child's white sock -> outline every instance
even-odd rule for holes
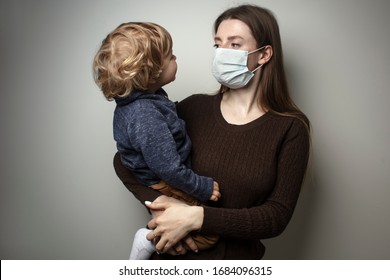
[[[130,260],[145,260],[149,259],[152,254],[155,250],[155,248],[154,244],[150,241],[146,239],[146,236],[151,230],[144,228],[140,228],[136,233],[134,237],[133,244],[130,255]]]

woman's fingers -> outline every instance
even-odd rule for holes
[[[165,253],[169,251],[174,247],[175,243],[170,240],[167,239],[162,236],[155,246],[157,252],[160,253]]]
[[[164,249],[166,245],[167,242],[165,238],[164,239],[163,237],[159,239],[158,242],[155,243],[155,246],[157,253],[165,253]],[[169,249],[171,248],[167,248],[166,252]]]
[[[178,242],[173,248],[176,253],[177,254],[182,255],[186,254],[187,250],[185,248],[182,244],[182,242]]]
[[[189,235],[188,235],[181,241],[184,242],[192,251],[197,252],[198,252],[198,248],[195,242],[191,236]]]
[[[148,228],[152,230],[153,230],[157,227],[156,218],[155,218],[153,219],[152,219],[148,222],[147,227]]]
[[[157,201],[152,202],[148,201],[145,201],[144,203],[150,210],[157,211],[162,211],[169,207],[170,205],[170,203],[166,201],[159,202]]]
[[[151,241],[155,240],[156,236],[153,230],[151,231],[146,235],[146,239],[150,241]]]
[[[154,210],[163,210],[166,209],[161,206],[162,203],[156,202],[145,201],[144,203],[149,209]]]

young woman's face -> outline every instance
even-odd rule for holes
[[[256,50],[258,48],[256,40],[253,36],[251,31],[247,25],[243,22],[239,20],[235,19],[228,19],[221,22],[219,26],[216,34],[214,39],[215,43],[215,47],[220,48],[225,48],[241,50],[250,51]],[[252,70],[257,67],[258,63],[258,53],[253,53],[248,55],[248,69]]]
[[[176,56],[171,52],[171,54],[167,57],[164,59],[164,63],[162,69],[162,73],[160,74],[159,81],[161,84],[161,86],[165,85],[175,80],[175,78],[177,70]]]

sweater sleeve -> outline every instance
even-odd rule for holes
[[[295,120],[289,130],[282,144],[279,154],[277,170],[277,178],[273,190],[264,202],[259,202],[253,207],[241,209],[235,209],[204,207],[204,219],[201,231],[203,233],[210,233],[222,235],[226,238],[247,239],[264,239],[274,237],[282,233],[291,219],[294,209],[296,205],[306,170],[309,154],[310,143],[308,130],[301,121]]]
[[[201,176],[194,172],[184,164],[182,159],[178,152],[177,144],[165,118],[161,113],[154,109],[143,108],[142,120],[135,118],[129,125],[129,136],[135,148],[142,153],[144,159],[149,169],[158,177],[166,182],[171,186],[175,187],[204,202],[210,198],[213,190],[213,179],[209,177]]]
[[[141,203],[143,206],[145,201],[154,201],[157,197],[161,195],[159,192],[145,186],[138,182],[134,177],[130,170],[128,169],[122,164],[119,153],[117,152],[114,157],[113,162],[114,169],[117,175],[124,185]]]

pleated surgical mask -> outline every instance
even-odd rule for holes
[[[245,86],[251,79],[254,75],[255,71],[262,67],[262,65],[260,65],[252,71],[249,70],[247,66],[248,56],[250,54],[258,51],[266,47],[264,46],[262,47],[250,52],[241,50],[230,49],[224,48],[218,48],[215,50],[215,54],[212,67],[212,73],[216,80],[221,84],[227,87],[234,89],[240,88]]]

